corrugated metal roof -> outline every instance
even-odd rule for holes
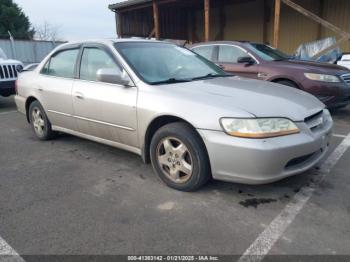
[[[145,3],[152,2],[152,0],[126,0],[126,1],[109,5],[109,9],[113,10],[117,10],[123,8],[132,6]]]

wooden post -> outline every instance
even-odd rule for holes
[[[210,0],[204,0],[204,40],[205,42],[209,41],[210,35]]]
[[[281,0],[275,0],[275,5],[274,22],[274,27],[273,42],[273,46],[276,48],[278,48],[279,43],[279,39],[280,23],[280,14],[281,4]]]
[[[159,39],[160,37],[159,19],[159,14],[158,5],[156,0],[153,0],[153,13],[154,25],[155,35],[156,39]]]

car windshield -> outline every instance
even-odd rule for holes
[[[115,46],[119,52],[142,80],[150,84],[160,84],[192,81],[209,78],[231,76],[213,63],[185,48],[166,43],[127,42],[123,42],[119,43],[116,43]]]
[[[3,50],[0,48],[0,59],[7,59],[7,57]]]
[[[281,51],[270,46],[264,44],[260,44],[250,43],[249,45],[250,49],[254,52],[261,58],[266,61],[278,61],[291,59],[289,58],[291,57]]]

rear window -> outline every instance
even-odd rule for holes
[[[197,47],[193,48],[193,51],[200,55],[209,60],[212,60],[213,54],[214,46],[199,46],[201,47]]]
[[[224,45],[220,45],[219,48],[219,50],[218,61],[224,63],[237,63],[238,59],[238,58],[247,56],[246,52],[242,50],[242,49],[235,46]]]
[[[44,67],[41,73],[47,75],[59,77],[70,78],[74,78],[75,74],[75,70],[76,62],[79,51],[79,49],[71,49],[69,50],[65,50],[55,54],[51,57]]]

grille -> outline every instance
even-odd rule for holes
[[[350,86],[350,74],[343,74],[345,75],[341,75],[341,77],[346,84]]]
[[[9,80],[16,79],[18,74],[16,69],[16,65],[0,65],[0,79],[3,80]]]
[[[323,115],[323,110],[319,112],[308,117],[304,120],[308,127],[312,130],[316,129],[317,128],[322,126],[324,122]]]

